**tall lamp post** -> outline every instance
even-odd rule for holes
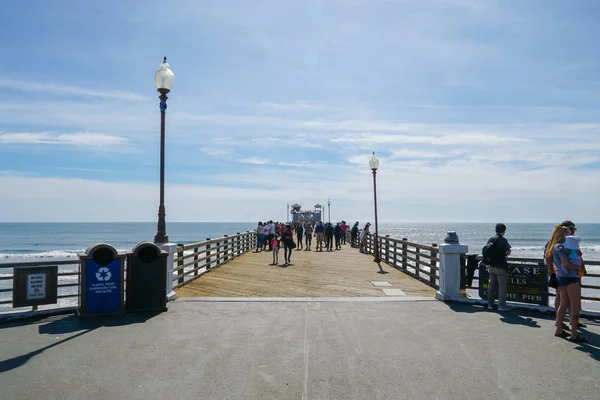
[[[331,219],[330,208],[331,204],[330,199],[327,200],[328,208],[328,222],[331,223]]]
[[[166,233],[165,208],[164,203],[164,180],[165,148],[165,115],[167,107],[166,102],[168,98],[167,96],[174,82],[174,74],[170,69],[165,57],[159,68],[155,73],[154,80],[159,93],[161,118],[160,133],[160,202],[158,214],[158,221],[157,232],[154,238],[154,243],[167,243],[169,239]]]
[[[374,250],[374,260],[378,265],[380,270],[377,272],[383,274],[388,273],[382,269],[381,264],[380,251],[379,246],[378,225],[377,202],[376,179],[376,175],[379,164],[379,160],[375,157],[375,153],[374,151],[372,157],[369,163],[369,165],[372,171],[373,175],[374,202],[375,220],[375,227]]]
[[[286,221],[286,223],[290,221],[289,216],[290,216],[289,209],[289,201],[287,204],[287,211],[285,223]]]

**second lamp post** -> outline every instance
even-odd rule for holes
[[[378,265],[380,270],[379,273],[388,273],[382,269],[380,263],[381,262],[379,245],[378,226],[377,201],[376,179],[376,175],[379,164],[379,160],[375,157],[375,153],[374,151],[372,157],[369,163],[369,165],[372,171],[373,175],[374,204],[375,220],[375,226],[374,249],[374,260]]]

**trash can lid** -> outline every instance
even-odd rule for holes
[[[151,242],[146,241],[139,243],[133,248],[132,253],[133,255],[143,262],[147,263],[154,262],[158,258],[162,257],[167,257],[168,255],[167,251],[162,251],[157,245]]]
[[[113,257],[117,257],[118,253],[118,252],[115,248],[108,244],[99,242],[100,243],[95,243],[91,245],[86,249],[85,254],[86,256],[93,257],[94,253],[100,250],[104,250],[104,251],[108,250],[112,253]]]

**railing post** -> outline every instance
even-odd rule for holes
[[[461,284],[461,255],[466,254],[468,250],[468,246],[459,244],[457,236],[455,232],[448,232],[445,243],[439,246],[440,262],[439,271],[440,275],[439,280],[439,289],[436,294],[436,298],[443,301],[453,300],[462,297],[460,288]]]
[[[211,253],[211,249],[210,238],[206,238],[207,243],[206,246],[206,261],[205,259],[206,272],[208,272],[211,268],[211,259],[210,255]]]
[[[218,267],[220,264],[221,266],[221,242],[220,240],[215,243],[215,248],[217,251],[217,257],[215,267]]]
[[[389,266],[390,263],[389,244],[389,239],[390,235],[385,235],[385,260]]]
[[[224,235],[224,244],[223,249],[224,259],[223,264],[225,264],[229,259],[229,237],[228,235]]]
[[[178,249],[177,245],[173,243],[168,243],[166,244],[159,244],[160,249],[168,252],[166,274],[166,286],[167,300],[169,301],[174,299],[177,297],[173,289],[173,285],[174,281],[173,276],[173,268],[175,263],[174,260],[177,253]]]
[[[416,261],[415,262],[416,269],[415,272],[417,276],[417,278],[421,279],[420,272],[420,251],[421,251],[420,247],[417,247],[418,245],[415,248],[415,253],[416,251],[415,257]]]
[[[393,251],[393,265],[394,267],[398,267],[398,261],[397,256],[398,248],[397,244],[398,244],[397,240],[394,240]]]
[[[184,251],[183,244],[177,244],[178,253],[177,257],[179,258],[178,263],[178,267],[180,268],[184,263],[183,257],[184,255]],[[179,269],[178,272],[178,284],[180,284],[184,282],[184,277],[183,275],[184,271],[183,269]]]
[[[241,236],[240,232],[237,232],[236,235],[235,244],[236,242],[235,248],[235,252],[234,256],[237,257],[241,255],[240,250],[241,252],[241,244],[240,242]]]
[[[196,247],[193,249],[194,253],[194,276],[197,276],[198,274],[198,247]]]
[[[438,245],[434,243],[433,242],[432,247],[434,248],[430,253],[431,258],[430,261],[430,286],[435,287],[433,288],[437,287],[436,282],[437,261],[434,259],[437,258],[438,253],[437,249],[436,249]]]
[[[407,238],[402,238],[402,269],[405,273],[407,270],[407,261],[408,249]]]

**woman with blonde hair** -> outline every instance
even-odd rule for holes
[[[580,280],[578,273],[582,270],[582,266],[575,265],[568,260],[568,255],[565,251],[563,244],[566,236],[572,235],[576,229],[573,223],[565,225],[561,224],[556,226],[551,239],[547,246],[546,253],[546,262],[556,270],[557,292],[557,298],[559,295],[559,303],[556,312],[555,336],[564,337],[568,337],[567,333],[563,329],[563,320],[567,310],[569,308],[571,331],[570,340],[577,342],[587,342],[587,340],[577,332],[581,303],[581,288],[579,284]]]

